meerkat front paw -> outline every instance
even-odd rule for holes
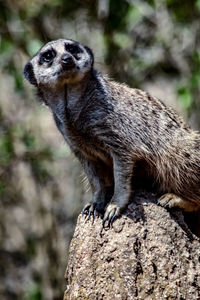
[[[177,196],[175,194],[169,193],[167,193],[165,194],[159,198],[158,203],[162,206],[167,208],[171,208],[177,206],[177,201],[179,198],[177,200]]]
[[[98,217],[99,215],[99,213],[97,209],[97,203],[93,202],[89,202],[91,203],[87,203],[84,207],[82,211],[82,215],[86,215],[87,216],[87,220],[89,220],[92,215],[93,218],[93,222],[97,215]]]
[[[159,204],[164,207],[169,208],[177,207],[189,212],[197,210],[198,208],[196,204],[189,201],[185,200],[178,196],[172,193],[167,193],[160,197],[158,201]]]
[[[120,208],[115,204],[109,204],[106,209],[102,223],[104,228],[105,226],[106,221],[108,221],[108,227],[110,227],[114,221],[120,214]]]
[[[82,211],[82,215],[86,215],[87,217],[86,221],[87,220],[89,220],[92,216],[93,218],[93,223],[95,218],[100,216],[103,215],[105,209],[104,205],[104,201],[96,201],[94,200],[90,202],[85,205]]]

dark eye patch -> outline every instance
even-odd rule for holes
[[[77,60],[80,59],[80,54],[84,52],[83,51],[78,45],[74,44],[65,44],[65,50],[72,54]]]
[[[51,62],[56,55],[56,51],[52,49],[46,51],[42,53],[41,53],[39,61],[39,64],[42,64],[46,62],[48,63]]]

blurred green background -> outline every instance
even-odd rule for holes
[[[67,251],[73,232],[77,216],[86,200],[90,200],[90,194],[86,190],[83,180],[84,176],[79,164],[74,158],[54,124],[50,111],[36,100],[35,90],[23,79],[23,68],[28,59],[47,41],[59,38],[71,38],[84,43],[93,49],[95,56],[95,67],[108,75],[113,79],[148,91],[176,109],[196,129],[200,128],[200,103],[199,99],[200,81],[200,0],[94,0],[5,0],[0,2],[0,299],[44,300],[62,299],[65,284],[64,275],[67,259]]]

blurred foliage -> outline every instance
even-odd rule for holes
[[[49,113],[34,102],[33,90],[23,80],[23,67],[27,60],[47,41],[59,38],[71,38],[85,43],[94,50],[97,68],[109,74],[113,79],[148,90],[164,100],[186,116],[194,128],[200,128],[200,103],[199,99],[200,75],[200,0],[87,0],[83,1],[77,0],[0,0],[0,78],[1,82],[0,99],[0,199],[0,295],[1,299],[25,299],[29,300],[44,299],[61,299],[64,288],[63,276],[64,272],[67,246],[70,240],[77,215],[83,202],[83,188],[79,181],[80,167],[72,160],[67,147],[61,144],[61,138],[54,125]]]

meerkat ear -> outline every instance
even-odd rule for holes
[[[37,82],[34,74],[33,67],[32,63],[29,62],[25,65],[24,70],[24,75],[27,80],[32,84],[36,86],[37,86]]]
[[[89,55],[90,55],[91,59],[91,64],[93,67],[94,61],[94,55],[92,51],[89,47],[85,46],[84,46]]]

